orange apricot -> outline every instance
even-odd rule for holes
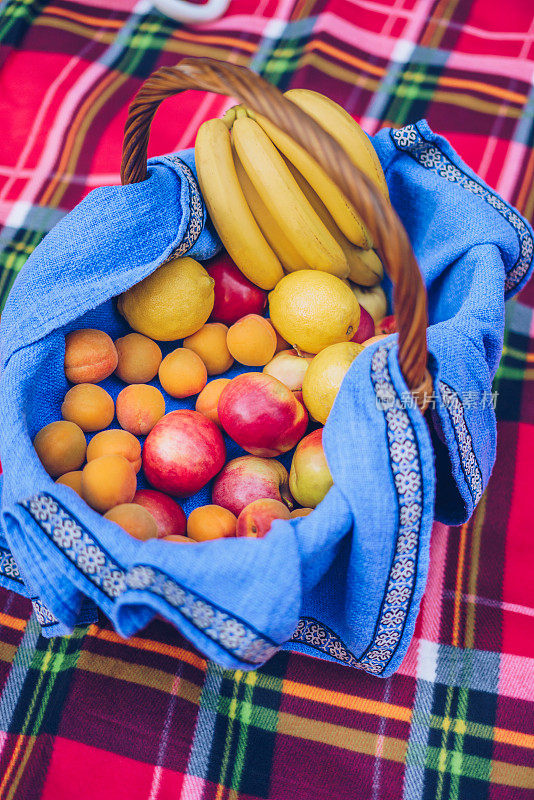
[[[170,534],[162,538],[163,540],[172,542],[181,543],[195,543],[195,541],[184,535],[176,534]]]
[[[195,509],[191,512],[187,521],[187,535],[192,539],[198,541],[206,541],[221,538],[234,537],[236,532],[237,518],[232,512],[218,505],[206,505]]]
[[[80,329],[67,334],[65,341],[65,358],[64,365],[66,378],[73,384],[86,383],[97,383],[110,376],[117,366],[118,356],[114,343],[106,332],[95,329]]]
[[[44,468],[50,476],[56,478],[68,472],[76,470],[84,463],[86,452],[86,441],[82,429],[72,421],[56,421],[45,426],[38,432],[33,441],[33,445]]]
[[[174,398],[185,398],[197,394],[205,387],[207,380],[207,369],[199,355],[191,349],[183,348],[177,348],[164,358],[159,369],[159,379],[164,390]]]
[[[134,503],[124,503],[113,507],[102,516],[107,519],[117,524],[133,537],[142,540],[157,538],[157,525],[155,520],[151,513],[145,508]]]
[[[80,470],[67,472],[56,480],[56,484],[65,485],[72,489],[81,497],[81,487],[82,471]]]
[[[120,455],[127,459],[132,465],[136,473],[139,472],[141,465],[141,444],[135,436],[126,430],[113,429],[102,431],[94,436],[89,443],[87,449],[87,462],[105,455]]]
[[[118,363],[114,374],[127,384],[137,384],[148,383],[156,376],[162,359],[162,353],[160,347],[151,339],[139,333],[131,333],[116,340],[115,345],[118,356]]]
[[[101,430],[108,427],[113,420],[115,412],[115,407],[112,397],[101,387],[94,384],[82,383],[73,386],[66,394],[61,409],[63,419],[76,423],[84,432],[92,432]]]
[[[82,497],[91,507],[102,514],[108,511],[116,505],[132,502],[137,486],[135,472],[130,462],[121,455],[105,455],[88,462],[82,472]]]
[[[192,335],[184,339],[183,343],[183,347],[191,350],[201,358],[205,365],[209,376],[215,375],[219,375],[227,371],[232,365],[234,360],[227,347],[227,333],[228,329],[226,325],[217,322],[215,323],[207,323],[198,331]]]
[[[228,348],[233,357],[240,363],[247,366],[264,366],[273,358],[277,345],[277,338],[276,333],[270,321],[256,314],[250,314],[240,319],[229,328],[227,335],[227,342]]]
[[[217,425],[220,426],[217,409],[219,398],[223,390],[230,381],[228,378],[219,378],[208,383],[198,396],[195,407],[196,411],[207,417]]]
[[[275,353],[275,355],[284,350],[292,349],[292,345],[287,342],[275,329],[277,339],[277,343]]]
[[[147,435],[155,425],[165,414],[165,400],[160,390],[153,386],[144,384],[133,384],[126,387],[119,393],[116,403],[117,418],[121,428],[135,435]]]
[[[307,516],[314,510],[310,508],[298,508],[290,512],[290,518],[306,517]]]

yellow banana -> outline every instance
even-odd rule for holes
[[[291,89],[285,92],[285,96],[297,105],[310,116],[341,145],[356,166],[360,168],[377,186],[386,198],[389,198],[387,185],[381,165],[375,150],[368,136],[348,112],[333,100],[315,91],[306,89]]]
[[[271,215],[302,257],[308,268],[322,270],[341,277],[346,277],[348,273],[348,266],[342,249],[312,208],[291,174],[282,157],[270,139],[257,122],[247,117],[238,117],[232,127],[233,142],[238,156],[247,174]]]
[[[238,267],[253,283],[266,290],[272,289],[284,274],[279,260],[263,235],[248,205],[237,177],[232,155],[230,133],[222,119],[211,119],[202,124],[198,132],[195,145],[195,161],[200,188],[211,218],[225,248]]]
[[[374,285],[380,281],[383,275],[382,264],[373,250],[364,250],[354,245],[342,234],[325,206],[315,191],[293,165],[285,158],[287,165],[298,185],[319,217],[333,236],[343,249],[349,269],[349,279],[363,285]],[[373,254],[370,256],[363,254]]]
[[[246,200],[251,211],[263,234],[278,257],[285,271],[294,271],[308,268],[307,264],[301,255],[287,237],[267,208],[264,202],[252,183],[238,157],[234,145],[232,149],[237,176]]]
[[[360,247],[368,248],[372,246],[372,239],[363,222],[351,204],[314,158],[288,135],[271,123],[264,116],[248,111],[249,115],[261,126],[269,138],[278,149],[298,170],[317,193],[340,229],[349,240]]]

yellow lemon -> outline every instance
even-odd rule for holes
[[[118,309],[134,330],[153,339],[161,341],[173,341],[193,334],[203,326],[212,311],[214,303],[214,281],[201,264],[188,256],[167,262],[146,278],[122,294],[118,299]]]
[[[323,424],[325,424],[346,373],[354,360],[364,349],[363,345],[352,342],[345,342],[332,345],[321,351],[312,361],[305,374],[302,389],[304,403],[312,417]]]
[[[269,302],[271,321],[281,336],[292,345],[306,352],[316,354],[330,345],[350,340],[358,328],[360,317],[360,307],[352,291],[343,280],[331,274],[316,270],[299,270],[283,277],[269,295]]]

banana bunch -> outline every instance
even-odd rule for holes
[[[247,278],[265,290],[272,290],[285,273],[307,268],[321,270],[365,286],[373,286],[381,280],[383,273],[382,263],[372,248],[373,244],[368,230],[352,205],[313,157],[290,137],[262,116],[242,106],[233,106],[222,119],[207,120],[198,130],[195,147],[195,159],[199,183],[210,216],[228,253]],[[364,132],[348,113],[332,100],[316,92],[303,89],[292,89],[284,94],[335,138],[352,160],[377,186],[387,199],[388,193],[385,178],[375,150]]]

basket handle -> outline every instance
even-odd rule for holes
[[[370,179],[356,167],[340,145],[309,116],[282,94],[280,90],[247,68],[209,58],[186,58],[174,67],[162,67],[152,74],[143,84],[131,104],[125,128],[121,169],[122,184],[139,183],[147,178],[147,148],[151,122],[158,107],[163,100],[184,90],[197,89],[234,97],[257,113],[261,113],[309,152],[351,202],[364,221],[380,254],[386,270],[394,285],[393,298],[399,337],[399,365],[408,386],[421,410],[425,411],[432,388],[432,381],[427,369],[426,329],[428,324],[426,291],[418,265],[406,232],[396,212]]]

